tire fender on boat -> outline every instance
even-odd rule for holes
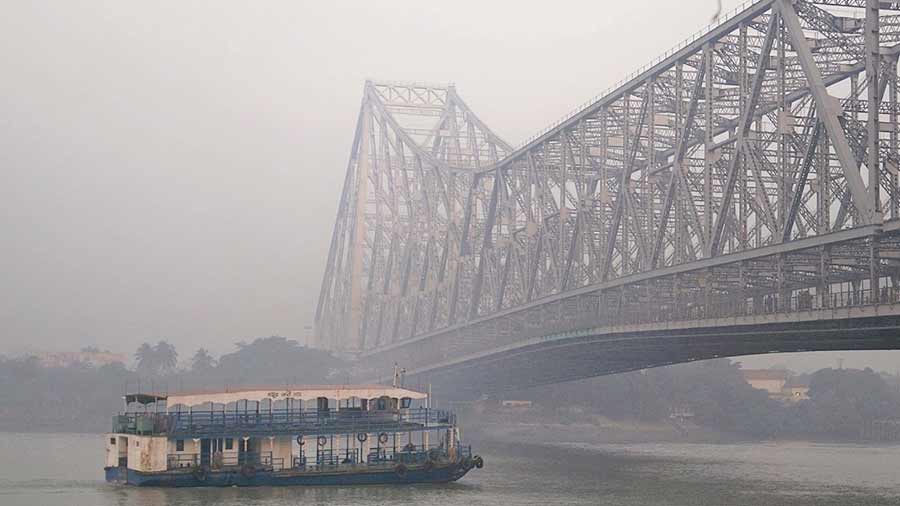
[[[327,442],[327,437],[323,435],[322,435],[317,438],[317,443],[319,447],[323,447],[326,446]]]
[[[245,478],[250,479],[254,477],[256,473],[256,468],[253,466],[248,464],[241,467],[240,474]]]
[[[422,468],[425,472],[429,472],[433,470],[434,466],[434,462],[430,459],[429,459],[424,462]]]
[[[477,455],[473,458],[474,466],[478,469],[482,469],[484,465],[484,461],[482,457]]]
[[[388,441],[388,434],[385,432],[381,432],[378,437],[379,442],[382,444],[386,444]]]
[[[404,464],[400,463],[395,466],[394,470],[396,474],[399,478],[404,478],[407,476],[408,470],[406,466]]]
[[[202,482],[206,480],[208,475],[206,469],[201,466],[196,466],[192,471],[192,476],[198,481]]]

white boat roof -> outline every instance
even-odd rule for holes
[[[223,391],[200,391],[164,394],[126,394],[126,401],[140,402],[138,398],[143,398],[167,401],[167,407],[178,405],[193,406],[211,403],[218,404],[226,404],[241,401],[257,402],[268,399],[274,401],[289,399],[308,401],[322,397],[335,400],[360,399],[371,399],[383,397],[421,399],[427,398],[427,394],[407,389],[381,385],[298,385],[294,386],[240,387],[227,389]]]

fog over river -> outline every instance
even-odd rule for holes
[[[105,484],[102,474],[102,436],[78,434],[30,434],[0,433],[0,451],[5,457],[0,468],[0,504],[7,506],[63,506],[262,505],[272,506],[302,504],[357,505],[501,505],[592,504],[623,506],[778,505],[804,506],[853,505],[900,505],[900,446],[820,444],[797,442],[720,444],[653,443],[588,445],[577,443],[548,446],[502,444],[486,441],[477,443],[478,452],[486,458],[485,469],[473,471],[458,483],[446,485],[280,488],[176,489],[143,489]]]

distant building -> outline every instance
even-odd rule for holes
[[[760,370],[747,369],[741,371],[744,378],[753,388],[764,390],[768,393],[770,397],[786,402],[797,402],[808,398],[809,385],[802,382],[791,376],[789,372],[785,370],[768,369]]]
[[[78,352],[45,352],[34,354],[43,367],[53,368],[66,367],[81,363],[90,365],[96,367],[118,363],[124,364],[128,358],[123,354],[110,352],[108,351],[80,351]]]
[[[781,395],[788,381],[789,375],[788,371],[782,370],[762,369],[764,370],[746,369],[741,371],[745,380],[754,388],[765,390],[772,396],[776,396]]]
[[[804,382],[800,382],[795,378],[791,378],[784,388],[783,392],[786,401],[794,402],[809,399],[809,385]]]

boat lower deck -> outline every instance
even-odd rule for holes
[[[442,483],[455,481],[463,477],[474,465],[471,461],[463,461],[431,466],[420,465],[410,466],[405,465],[356,467],[348,469],[298,470],[294,469],[278,471],[264,469],[238,468],[207,470],[203,468],[183,469],[146,473],[123,467],[105,467],[106,481],[138,486],[178,487],[271,486],[299,486],[385,484]]]

